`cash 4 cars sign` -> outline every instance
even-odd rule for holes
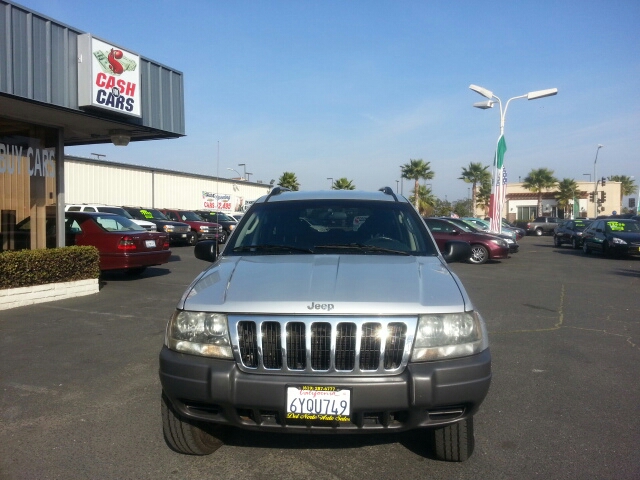
[[[140,60],[139,56],[121,48],[102,41],[89,34],[83,34],[78,37],[78,106],[102,109],[130,116],[141,117],[140,66]]]

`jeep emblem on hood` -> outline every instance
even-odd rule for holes
[[[316,303],[312,302],[311,305],[307,305],[307,309],[312,310],[323,310],[330,311],[334,309],[334,304],[330,304],[323,303],[325,304]]]

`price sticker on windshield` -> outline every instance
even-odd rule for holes
[[[350,422],[350,400],[351,393],[350,389],[341,389],[334,386],[316,386],[305,385],[301,386],[287,386],[287,403],[286,408],[288,420],[302,420],[322,422]]]

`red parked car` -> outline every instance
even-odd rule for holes
[[[71,246],[75,245],[80,246],[90,245],[95,246],[100,252],[100,270],[123,270],[127,273],[136,275],[141,273],[148,267],[167,263],[171,254],[168,235],[160,232],[149,232],[126,217],[102,212],[65,212],[66,245]]]
[[[474,264],[481,264],[485,263],[490,259],[506,259],[509,255],[509,247],[506,241],[496,236],[482,233],[466,232],[451,222],[447,220],[439,218],[425,218],[424,220],[432,234],[440,250],[444,251],[446,242],[453,240],[458,240],[467,242],[471,245],[472,255],[467,261]]]

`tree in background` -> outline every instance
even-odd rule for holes
[[[555,195],[557,202],[558,206],[562,207],[564,211],[564,218],[571,218],[567,214],[570,210],[570,205],[572,205],[574,200],[575,196],[579,193],[577,189],[577,184],[575,180],[569,178],[565,178],[559,182],[557,187],[558,191]]]
[[[278,181],[278,185],[283,187],[288,188],[293,191],[299,191],[299,184],[296,177],[295,173],[289,172],[284,172]]]
[[[434,178],[435,173],[430,168],[430,162],[425,162],[421,159],[410,159],[410,163],[402,165],[401,169],[402,178],[407,179],[412,179],[415,181],[414,194],[414,203],[417,210],[419,211],[419,180],[423,179],[426,180],[430,180]]]
[[[355,185],[353,185],[352,181],[347,179],[346,177],[342,177],[342,178],[335,180],[332,186],[333,191],[334,190],[355,190]]]
[[[484,215],[480,215],[480,218],[484,218],[487,214],[487,211],[489,207],[491,191],[491,180],[489,179],[485,182],[483,182],[478,190],[476,201],[476,207],[481,207],[484,211]],[[473,215],[476,215],[475,209]]]
[[[483,185],[484,183],[491,182],[491,174],[488,170],[489,166],[484,166],[479,162],[470,162],[469,167],[462,167],[462,175],[458,178],[467,183],[472,183],[472,211],[475,216],[476,208],[476,201],[478,190],[478,185]]]
[[[622,206],[623,196],[629,196],[635,194],[637,191],[637,187],[633,179],[625,175],[614,175],[607,178],[611,181],[621,182],[620,203]]]
[[[523,181],[523,188],[537,194],[537,216],[542,216],[542,195],[543,191],[553,188],[559,181],[553,175],[554,171],[546,168],[532,169]]]
[[[418,190],[418,200],[417,198],[418,212],[423,216],[429,216],[433,214],[433,210],[435,205],[436,205],[437,199],[433,194],[431,188],[424,185],[422,186],[419,185]],[[416,204],[415,194],[408,199],[413,203]]]

